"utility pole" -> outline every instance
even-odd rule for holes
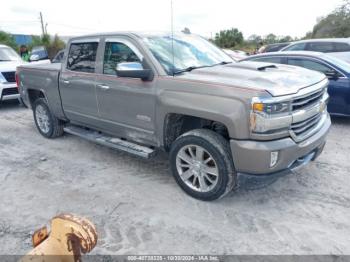
[[[40,12],[40,19],[42,30],[42,35],[44,36],[45,35],[45,31],[43,19],[42,12]]]

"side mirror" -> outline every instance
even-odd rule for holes
[[[30,56],[30,62],[34,62],[39,61],[40,57],[38,56],[40,55],[34,54]]]
[[[152,80],[153,76],[153,73],[151,69],[144,69],[141,63],[137,62],[123,62],[118,64],[117,65],[116,70],[117,76],[122,77],[139,78],[145,81],[148,80]]]
[[[339,78],[339,75],[337,71],[333,70],[330,70],[326,72],[325,71],[325,75],[330,79],[335,80]]]

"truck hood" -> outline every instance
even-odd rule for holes
[[[197,69],[179,76],[177,77],[188,79],[194,81],[203,81],[208,83],[228,85],[233,87],[237,87],[257,90],[266,91],[273,96],[282,96],[296,93],[301,89],[315,84],[320,82],[326,78],[326,76],[320,73],[299,67],[278,64],[274,64],[246,61],[248,62],[242,62],[212,67]]]
[[[26,62],[18,61],[3,61],[1,62],[0,60],[0,72],[7,72],[16,71],[17,66],[20,66],[24,64]]]

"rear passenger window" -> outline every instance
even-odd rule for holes
[[[334,52],[333,42],[315,42],[313,43],[308,43],[306,47],[306,50],[311,51],[321,52],[325,53],[330,52]]]
[[[347,43],[334,43],[334,48],[335,50],[333,51],[338,52],[349,52],[350,50],[350,45]]]
[[[93,42],[89,43],[73,43],[71,44],[68,56],[67,63],[67,69],[74,71],[76,71],[92,73],[95,71],[96,57],[97,50],[98,46],[98,42]]]
[[[263,58],[258,58],[251,61],[259,62],[274,63],[281,64],[282,62],[280,57],[261,57]]]
[[[329,67],[318,62],[310,61],[312,60],[302,59],[292,58],[288,58],[288,64],[291,65],[303,67],[312,70],[317,71],[323,73],[325,73],[331,70]]]
[[[103,74],[116,75],[116,68],[119,63],[128,62],[141,62],[139,58],[131,48],[125,44],[120,42],[107,42],[106,44],[104,56],[103,70]]]
[[[291,45],[285,48],[283,51],[298,51],[305,50],[306,43],[299,43],[297,44]]]

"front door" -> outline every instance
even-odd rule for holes
[[[98,45],[98,40],[91,42],[83,42],[71,43],[66,63],[66,67],[61,72],[59,83],[63,109],[66,115],[70,120],[87,124],[97,125],[98,114],[98,110],[96,96],[95,68],[96,62],[96,57]]]
[[[107,130],[111,130],[119,136],[143,143],[155,143],[155,118],[155,80],[149,81],[144,81],[140,79],[136,79],[123,77],[118,77],[116,73],[116,68],[119,63],[126,62],[137,62],[141,63],[144,57],[135,44],[125,38],[106,38],[103,55],[104,59],[102,66],[101,71],[96,80],[96,89],[100,116],[104,126]]]

